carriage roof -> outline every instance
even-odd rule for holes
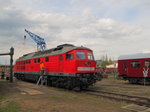
[[[139,53],[135,54],[123,55],[119,56],[118,60],[122,60],[135,59],[139,59],[150,58],[150,53]]]

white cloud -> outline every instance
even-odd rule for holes
[[[33,8],[28,8],[24,10],[19,8],[18,9],[16,5],[9,0],[8,4],[4,2],[2,4],[0,16],[0,46],[3,51],[8,51],[11,46],[15,46],[15,59],[25,54],[36,50],[36,45],[31,38],[27,36],[26,45],[23,45],[23,36],[28,34],[25,33],[24,30],[26,28],[36,34],[41,36],[45,38],[48,48],[52,48],[60,44],[68,43],[72,43],[79,46],[83,45],[92,49],[93,49],[97,60],[104,54],[108,54],[109,56],[117,58],[118,55],[140,52],[144,51],[146,49],[148,52],[149,44],[149,40],[150,42],[149,35],[150,35],[149,28],[135,22],[134,24],[130,24],[130,22],[119,21],[110,17],[98,17],[94,18],[93,13],[94,9],[91,7],[86,7],[82,8],[80,6],[78,11],[81,9],[81,17],[77,16],[77,17],[63,13],[54,12],[48,13],[50,12],[36,11],[31,9]],[[115,0],[111,0],[111,3],[116,1],[116,4],[123,4]],[[108,3],[105,8],[109,8],[108,5],[113,5]],[[82,1],[78,0],[74,3],[79,3]],[[97,2],[101,2],[106,5],[106,3],[98,0]],[[147,25],[147,19],[143,23]],[[17,4],[21,4],[21,2],[17,1]],[[143,21],[141,19],[137,21]],[[117,10],[116,8],[112,11]],[[31,5],[33,3],[28,3]],[[103,6],[100,10],[104,8]],[[0,60],[1,63],[1,57]]]

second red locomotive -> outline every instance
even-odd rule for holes
[[[73,45],[69,44],[62,44],[64,45],[60,45],[55,48],[43,51],[35,52],[27,54],[17,59],[16,63],[14,67],[14,75],[17,79],[37,81],[39,79],[40,73],[39,75],[40,67],[40,63],[43,62],[45,66],[44,73],[47,77],[48,85],[65,88],[72,89],[76,87],[81,87],[79,88],[87,87],[95,83],[97,79],[98,78],[95,70],[96,66],[96,62],[94,59],[93,52],[91,49],[84,47],[77,47]]]

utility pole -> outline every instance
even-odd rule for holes
[[[12,46],[10,49],[10,82],[13,82],[13,61],[14,49]]]

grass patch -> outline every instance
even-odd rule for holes
[[[18,105],[16,104],[18,103],[16,103],[12,101],[11,102],[11,98],[9,94],[3,94],[5,93],[1,94],[0,95],[0,112],[19,112],[19,108],[20,109]]]
[[[8,98],[10,96],[7,94],[0,94],[0,103]]]
[[[17,103],[13,102],[10,102],[6,103],[1,106],[0,107],[0,112],[21,112],[19,111],[20,109],[20,108]]]

